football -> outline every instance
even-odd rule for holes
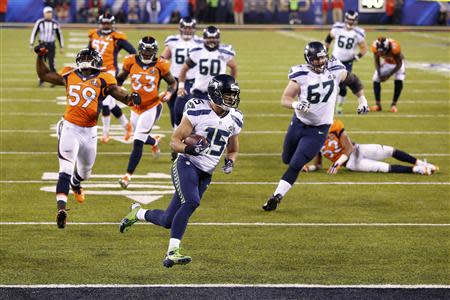
[[[188,146],[195,145],[201,142],[202,143],[206,145],[210,144],[206,138],[206,137],[200,135],[194,134],[192,134],[185,138],[183,142]]]

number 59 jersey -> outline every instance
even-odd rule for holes
[[[201,92],[207,92],[209,81],[215,76],[222,74],[226,74],[227,63],[235,56],[235,52],[231,45],[220,45],[218,49],[213,51],[208,51],[204,46],[192,49],[189,53],[189,58],[196,64],[197,72],[195,76],[195,81],[192,90],[197,90]]]
[[[227,145],[229,138],[240,133],[243,125],[243,116],[242,112],[236,109],[230,108],[229,112],[224,117],[219,117],[212,109],[209,103],[209,101],[200,99],[193,98],[186,103],[185,110],[182,117],[187,117],[193,126],[193,133],[204,136],[207,138],[210,144],[210,148],[206,154],[197,156],[181,154],[188,157],[188,158],[196,167],[205,172],[212,174],[218,164],[219,164],[221,156]]]
[[[333,123],[334,110],[339,88],[340,78],[343,72],[347,72],[344,65],[339,61],[333,58],[331,58],[328,63],[327,67],[323,73],[315,73],[305,64],[292,67],[287,78],[297,83],[300,87],[299,101],[308,101],[310,104],[310,110],[306,113],[299,110],[294,110],[297,117],[302,123],[315,126]]]
[[[96,126],[102,102],[106,96],[105,89],[111,85],[116,85],[117,82],[114,76],[106,72],[100,72],[92,76],[85,77],[79,73],[77,69],[70,67],[64,67],[59,73],[65,78],[66,84],[67,102],[64,115],[64,119],[72,123],[81,127],[89,127]]]

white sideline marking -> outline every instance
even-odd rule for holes
[[[310,43],[309,42],[316,40],[314,38],[306,35],[301,34],[297,32],[287,31],[280,30],[274,32],[276,33],[283,36],[300,40]]]
[[[327,181],[321,182],[295,182],[294,185],[425,185],[450,185],[450,182],[390,182],[353,182],[337,181],[333,182]],[[211,185],[276,185],[280,182],[277,181],[273,182],[234,182],[231,181],[227,182],[211,182]],[[51,180],[0,180],[0,183],[9,184],[16,184],[47,183]],[[108,184],[112,181],[91,181],[92,183],[103,184]],[[152,184],[161,184],[168,183],[171,181],[151,181]],[[134,182],[133,180],[133,184],[147,184],[150,182]]]
[[[187,224],[190,226],[215,226],[222,227],[231,226],[235,227],[244,226],[279,227],[449,227],[450,224],[446,223],[277,223],[255,222],[251,223],[239,222],[195,222]],[[0,226],[5,225],[17,226],[36,225],[54,225],[54,222],[0,222]],[[119,225],[119,222],[68,222],[69,225],[85,226],[100,225],[98,226],[109,225]],[[147,222],[139,222],[134,225],[151,226],[157,226]]]
[[[447,114],[381,114],[375,113],[377,114],[369,114],[363,118],[447,118],[450,116]],[[60,116],[63,114],[61,113],[37,112],[2,112],[0,115],[11,116],[42,116],[44,117],[49,116]],[[272,114],[262,113],[260,114],[246,114],[245,117],[255,117],[257,118],[262,117],[266,118],[269,117],[273,118],[282,117],[292,117],[292,114]],[[349,114],[338,116],[344,118],[362,118],[360,116],[356,114]]]
[[[45,152],[39,152],[35,151],[31,152],[19,151],[0,151],[0,155],[32,155],[30,156],[39,155],[56,155],[57,153],[56,151],[52,152],[51,151]],[[281,153],[239,153],[239,156],[251,157],[281,156]],[[446,153],[410,153],[411,155],[416,156],[420,156],[441,157],[445,157],[450,156],[450,154]],[[129,155],[131,152],[98,152],[97,156],[121,155]],[[161,153],[161,155],[172,155],[169,153]]]
[[[450,288],[450,285],[429,284],[409,285],[382,284],[376,285],[334,285],[312,284],[78,284],[80,285],[72,284],[39,284],[37,285],[0,285],[0,288],[19,288],[23,289],[27,288],[31,289],[44,288],[60,289],[69,288],[147,288],[156,288],[160,287],[167,288],[180,288],[184,287],[189,288],[237,288],[235,287],[244,288],[317,288],[332,289],[339,288],[348,289],[352,288],[359,289],[439,289],[446,289]]]
[[[411,135],[416,135],[420,134],[427,135],[449,135],[450,131],[348,131],[349,133],[354,134],[377,134],[386,135],[390,134]],[[28,129],[24,130],[18,129],[0,129],[0,133],[44,133],[46,134],[55,132],[52,130],[32,130]],[[285,130],[281,131],[244,131],[240,134],[286,134]],[[160,134],[167,133],[165,134],[170,134],[174,131],[168,130],[162,130],[157,132]],[[363,115],[361,118],[364,119]]]

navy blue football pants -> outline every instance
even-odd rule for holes
[[[145,215],[145,220],[160,226],[171,229],[171,238],[182,239],[190,217],[200,204],[201,197],[206,190],[211,180],[212,175],[201,170],[196,167],[184,156],[179,156],[172,166],[172,178],[175,189],[176,190],[168,207],[165,211],[161,210],[148,210]]]
[[[194,80],[186,80],[185,83],[185,88],[188,93],[188,94],[182,97],[178,97],[174,100],[174,104],[173,111],[174,111],[173,115],[175,125],[179,125],[181,121],[184,110],[185,105],[189,99],[190,100],[192,96],[190,89],[191,89],[194,82]]]
[[[326,139],[330,125],[311,126],[304,124],[294,115],[285,137],[282,155],[282,159],[284,163],[289,165],[287,170],[281,178],[292,185],[296,180],[300,171],[302,170],[303,166],[314,158],[318,154]]]

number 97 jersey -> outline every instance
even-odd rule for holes
[[[315,126],[333,123],[333,119],[336,99],[339,88],[340,79],[343,72],[347,72],[344,65],[339,61],[331,57],[327,66],[323,73],[315,73],[305,64],[292,67],[289,73],[288,78],[298,84],[300,88],[299,101],[306,101],[310,103],[310,110],[306,113],[296,109],[295,114],[300,121],[305,124]]]

